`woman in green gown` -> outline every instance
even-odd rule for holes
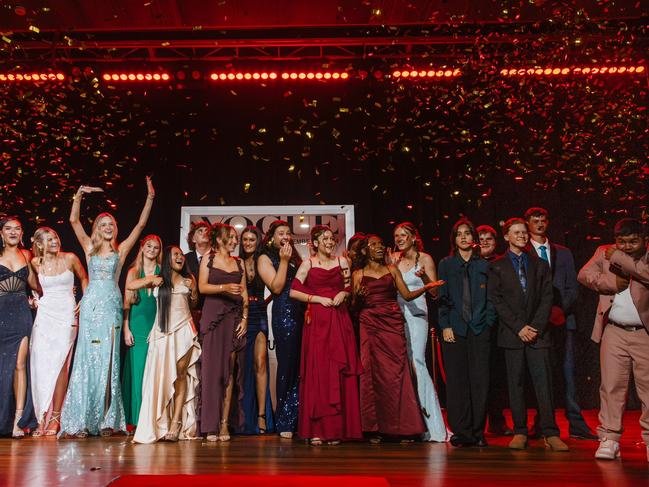
[[[160,260],[162,244],[161,239],[156,235],[149,235],[142,239],[137,257],[129,269],[126,280],[126,289],[124,301],[124,339],[128,348],[125,359],[122,380],[122,390],[126,420],[127,425],[137,426],[142,398],[142,385],[148,347],[148,337],[154,323],[156,315],[156,300],[150,288],[128,291],[129,282],[149,276],[160,274]]]

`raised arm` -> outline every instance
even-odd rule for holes
[[[414,291],[410,291],[404,281],[400,270],[395,265],[388,265],[388,269],[392,275],[394,279],[396,287],[400,295],[407,301],[411,301],[422,295],[429,289],[441,286],[444,283],[441,281],[429,282],[422,287]]]
[[[80,207],[83,194],[95,192],[103,192],[103,189],[97,187],[83,186],[82,184],[79,188],[74,197],[69,220],[76,236],[84,251],[84,253],[88,251],[91,245],[91,240],[85,231],[80,221]]]
[[[147,190],[148,192],[145,204],[141,212],[139,220],[129,235],[119,246],[119,254],[121,263],[124,260],[139,238],[147,223],[153,203],[155,195],[155,191],[150,177],[146,177]]]
[[[646,285],[649,285],[649,265],[644,258],[644,257],[636,261],[630,256],[619,250],[614,250],[610,256],[610,260],[611,266],[620,268],[624,272],[630,275],[633,279]]]
[[[275,270],[269,257],[265,255],[261,255],[258,260],[258,271],[261,278],[272,294],[277,295],[281,293],[285,285],[290,258],[292,254],[292,247],[289,245],[285,245],[280,251],[280,262],[277,270]]]
[[[605,259],[604,254],[606,250],[606,246],[599,246],[592,258],[582,268],[579,272],[577,278],[580,283],[586,287],[599,293],[611,295],[618,293],[618,288],[615,274],[611,272],[604,272],[603,266]]]

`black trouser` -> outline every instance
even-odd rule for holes
[[[559,435],[559,430],[555,421],[554,412],[554,404],[552,394],[552,375],[549,355],[549,351],[546,347],[537,349],[526,345],[522,349],[505,349],[509,395],[515,434],[528,435],[527,420],[527,409],[525,399],[525,373],[527,368],[531,378],[538,404],[540,433],[546,437]]]
[[[469,329],[466,337],[455,335],[456,343],[441,342],[443,352],[447,383],[446,383],[448,422],[453,434],[467,440],[478,440],[483,438],[486,419],[487,401],[489,386],[490,331],[485,329],[479,336]]]
[[[508,407],[507,376],[505,363],[504,350],[497,346],[497,334],[498,328],[495,324],[492,328],[490,364],[490,388],[488,398],[488,412],[489,430],[497,431],[506,428],[506,421],[502,410]]]

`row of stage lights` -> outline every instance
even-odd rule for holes
[[[296,71],[290,72],[259,71],[255,72],[212,72],[207,76],[208,80],[221,82],[236,81],[253,81],[282,80],[287,81],[306,80],[327,81],[332,80],[365,79],[357,73],[352,73],[345,71],[314,71],[304,72]],[[629,75],[646,73],[644,64],[634,66],[596,66],[562,67],[507,68],[499,71],[500,75],[506,77],[529,77],[558,76]],[[106,82],[124,83],[133,82],[166,82],[174,80],[184,81],[188,76],[184,71],[179,71],[175,77],[165,72],[113,72],[101,74],[101,79]],[[416,79],[445,79],[456,78],[462,75],[460,68],[428,69],[410,69],[394,70],[391,74],[391,78],[395,80]],[[0,73],[0,82],[39,82],[43,81],[52,82],[59,82],[67,79],[68,75],[60,72],[53,73],[12,72],[10,73]],[[192,71],[189,76],[196,81],[202,79],[202,73],[198,71]]]

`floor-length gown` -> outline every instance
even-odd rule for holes
[[[244,422],[242,403],[243,399],[243,385],[244,353],[246,337],[236,338],[236,328],[242,319],[242,295],[220,294],[206,295],[201,316],[200,331],[202,336],[201,377],[201,397],[200,426],[202,434],[219,433],[221,425],[225,393],[231,374],[231,354],[235,352],[234,379],[229,418],[229,424],[236,430],[240,430]],[[241,283],[243,272],[238,260],[238,270],[229,272],[213,267],[213,254],[209,259],[208,266],[209,272],[208,283],[214,285],[234,283]]]
[[[396,298],[397,291],[390,272],[379,278],[362,276],[362,285],[366,287],[368,292],[359,315],[361,346],[361,358],[363,369],[360,388],[362,425],[363,431],[382,433],[395,436],[408,436],[424,433],[426,429],[422,419],[413,381],[410,364],[408,359],[404,320]]]
[[[116,282],[117,278],[116,273],[119,266],[119,255],[115,252],[106,256],[92,255],[89,260],[89,282],[81,302],[77,343],[70,382],[62,410],[61,429],[60,435],[73,435],[85,432],[95,436],[102,430],[125,431],[125,420],[119,376],[120,368],[120,336],[122,325],[122,298]]]
[[[142,400],[139,418],[133,441],[139,443],[152,443],[164,437],[173,426],[171,422],[174,412],[174,404],[175,382],[177,378],[177,362],[190,352],[190,357],[186,375],[186,393],[182,409],[179,440],[196,438],[197,431],[196,410],[198,378],[196,366],[201,350],[198,340],[198,335],[193,322],[189,304],[190,289],[183,285],[177,285],[172,290],[169,314],[166,333],[160,330],[157,316],[148,338],[148,349],[142,387]]]
[[[267,308],[264,298],[264,284],[258,276],[246,284],[249,298],[248,319],[244,364],[244,387],[243,406],[245,422],[242,434],[259,434],[257,391],[256,386],[255,351],[255,344],[259,333],[263,334],[265,347],[268,339],[268,327]],[[272,406],[272,400],[270,394],[270,373],[268,355],[266,355],[266,365],[268,384],[266,390],[265,415],[266,432],[274,432],[274,422]]]
[[[66,269],[63,273],[51,276],[39,273],[39,281],[44,294],[39,300],[37,312],[33,327],[30,354],[31,388],[36,418],[41,423],[50,409],[57,381],[61,371],[65,367],[67,373],[68,359],[73,347],[77,332],[75,312],[76,301],[73,290],[74,284],[74,273]]]
[[[399,295],[398,301],[406,322],[406,332],[408,356],[414,367],[418,397],[427,431],[422,438],[426,441],[444,442],[447,438],[447,431],[442,414],[437,394],[428,370],[425,357],[426,347],[429,335],[428,310],[425,294],[411,301],[407,301]],[[413,291],[424,286],[423,280],[416,275],[418,267],[416,263],[413,268],[403,274],[403,278],[409,290]]]
[[[272,313],[272,329],[277,361],[276,382],[276,395],[277,405],[275,413],[275,424],[277,432],[295,432],[297,428],[298,406],[298,390],[301,338],[305,307],[301,302],[291,299],[289,295],[292,282],[295,277],[297,269],[293,263],[289,262],[285,285],[280,294],[273,296]],[[279,268],[280,259],[277,252],[270,252],[266,255],[270,258],[275,270]]]
[[[16,271],[12,271],[5,266],[0,264],[0,435],[12,434],[16,410],[13,385],[19,347],[23,339],[31,337],[32,327],[32,316],[26,292],[29,273],[27,265]],[[21,428],[34,428],[36,424],[31,393],[29,367],[29,362],[27,368],[27,386],[26,397],[23,413],[17,425]]]
[[[310,303],[307,308],[302,339],[299,394],[298,435],[303,438],[318,438],[324,440],[342,440],[361,439],[362,435],[358,386],[358,379],[362,369],[356,346],[356,342],[352,323],[345,302],[337,307],[328,307],[315,303]],[[345,287],[341,267],[337,266],[331,269],[310,268],[303,285],[297,278],[292,283],[293,289],[309,294],[333,299]]]
[[[126,349],[122,380],[122,390],[126,423],[137,426],[142,399],[142,385],[149,344],[148,339],[156,317],[156,300],[151,289],[137,289],[138,301],[130,306],[129,326],[134,339],[134,344]],[[146,275],[142,270],[137,278],[142,278]],[[159,274],[159,268],[156,264],[155,274]]]

